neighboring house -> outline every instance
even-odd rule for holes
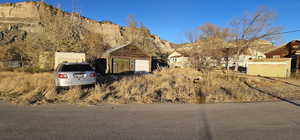
[[[212,57],[208,56],[206,57],[207,63],[211,66],[218,66],[219,61],[221,60],[221,63],[223,67],[227,67],[227,63],[230,67],[234,67],[236,62],[239,64],[237,65],[243,69],[246,69],[247,65],[248,62],[253,59],[262,59],[266,58],[265,54],[257,49],[253,48],[249,48],[242,51],[242,54],[239,55],[237,61],[235,60],[237,51],[238,51],[238,48],[234,47],[230,48],[222,48],[210,50],[211,51],[216,52],[214,53],[220,55],[221,59],[219,58],[220,60],[215,60],[213,56]],[[193,46],[191,46],[181,47],[179,51],[178,49],[169,55],[168,60],[170,67],[186,67],[190,66],[191,63],[189,57],[190,59],[190,54],[189,54],[185,52],[191,51],[191,48],[197,49],[201,50],[201,47],[197,44]],[[229,57],[227,59],[226,55],[227,56]]]
[[[189,57],[190,59],[190,55],[187,53],[183,51],[179,51],[177,50],[175,51],[169,55],[168,60],[169,66],[172,67],[178,67],[182,68],[185,67],[189,67],[191,63]],[[238,62],[238,66],[241,67],[245,68],[247,67],[247,63],[249,60],[256,59],[262,59],[267,57],[263,53],[255,50],[249,49],[239,56]],[[234,67],[236,62],[233,56],[231,56],[235,53],[231,54],[229,54],[228,63],[229,67]],[[212,58],[208,57],[207,58],[207,62],[208,60],[210,64],[211,63],[212,66],[216,65],[216,63]],[[223,51],[224,54],[226,54],[226,51],[234,52],[234,50],[218,49],[214,51]],[[226,58],[224,58],[221,63],[223,63],[223,65],[225,68],[227,63],[226,60],[225,62]]]
[[[238,70],[242,72],[246,72],[248,62],[251,60],[256,59],[261,59],[266,58],[266,57],[263,52],[258,51],[254,49],[250,49],[250,48],[243,50],[241,54],[239,55],[237,60],[236,61],[237,54],[236,56],[237,48],[223,48],[217,50],[223,52],[219,54],[221,54],[225,56],[222,60],[221,63],[223,67],[227,67],[227,66],[232,69],[236,66],[236,62],[238,65]]]
[[[185,53],[187,52],[180,51],[176,50],[178,51],[175,51],[168,56],[168,62],[170,67],[176,67],[180,68],[189,67],[190,65],[189,54]]]
[[[112,48],[106,51],[102,56],[102,58],[106,59],[106,73],[115,74],[126,73],[130,72],[137,73],[146,73],[151,72],[151,63],[152,63],[151,59],[151,55],[148,54],[143,51],[136,46],[132,44],[128,44],[121,46]]]
[[[245,68],[247,67],[247,63],[251,60],[256,59],[262,59],[266,58],[265,54],[259,51],[253,49],[249,49],[249,50],[240,55],[238,61],[238,65],[239,67],[243,67]],[[229,66],[231,67],[235,66],[235,62],[233,58],[230,58]]]
[[[294,40],[282,46],[272,50],[266,53],[265,54],[267,58],[291,58],[291,68],[292,72],[298,72],[300,68],[300,40]]]

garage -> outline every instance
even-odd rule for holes
[[[135,72],[137,73],[141,73],[150,72],[150,64],[149,60],[135,60]]]
[[[127,44],[127,45],[120,46],[118,47],[114,47],[108,50],[103,54],[102,58],[106,59],[107,64],[106,69],[106,73],[109,74],[138,73],[146,73],[151,72],[151,68],[152,58],[149,54],[145,52],[135,45],[131,44]]]
[[[114,58],[113,61],[113,73],[121,73],[130,72],[130,59],[122,58]]]

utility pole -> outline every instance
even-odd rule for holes
[[[229,69],[229,49],[231,48],[226,48],[226,57],[225,55],[226,66],[227,72]]]

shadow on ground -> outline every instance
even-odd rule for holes
[[[270,77],[266,77],[260,76],[266,79],[272,80],[275,81],[279,81],[283,83],[297,87],[300,87],[300,85],[295,84],[285,81],[277,79],[275,79]]]
[[[118,81],[119,81],[125,78],[131,78],[144,75],[146,74],[150,74],[148,73],[137,73],[127,72],[123,72],[125,73],[116,74],[112,74],[98,75],[97,78],[97,83],[99,84],[110,85],[115,82]]]
[[[261,93],[265,94],[274,98],[276,98],[280,100],[296,106],[300,107],[300,104],[292,101],[288,99],[283,98],[273,94],[260,89],[250,85],[249,83],[245,82],[244,82],[248,87],[256,90],[260,92]]]

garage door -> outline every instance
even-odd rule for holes
[[[150,72],[149,69],[150,68],[149,65],[149,60],[135,60],[135,72],[142,72],[140,73],[146,72]]]

